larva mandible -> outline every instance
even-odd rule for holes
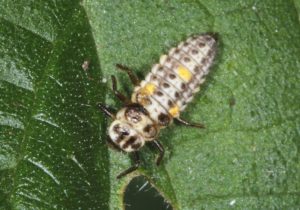
[[[181,42],[176,48],[172,48],[167,55],[162,55],[158,64],[153,65],[150,73],[146,76],[145,80],[141,81],[134,75],[130,69],[117,63],[117,67],[127,72],[135,88],[130,100],[117,90],[116,78],[112,75],[113,86],[113,90],[116,96],[126,105],[115,114],[111,113],[106,106],[100,104],[100,109],[114,120],[109,127],[108,131],[109,137],[109,142],[116,148],[134,155],[135,164],[118,175],[118,179],[130,173],[139,167],[140,162],[138,150],[150,141],[160,152],[156,162],[159,166],[164,154],[164,149],[161,143],[157,139],[160,129],[164,128],[175,120],[185,125],[203,128],[201,124],[190,123],[180,118],[180,113],[193,98],[194,94],[199,91],[199,86],[205,81],[204,77],[207,75],[215,57],[217,48],[217,41],[216,34],[208,33],[188,38],[185,42]]]

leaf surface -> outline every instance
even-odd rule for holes
[[[99,82],[101,74],[98,57],[88,21],[84,11],[77,1],[73,4],[51,1],[2,1],[0,8],[0,90],[1,94],[0,111],[0,209],[107,209],[109,198],[109,166],[107,148],[105,144],[104,120],[95,108],[96,102],[104,99],[105,87]],[[90,64],[88,70],[83,70],[82,65],[87,60]]]
[[[104,1],[96,3],[85,2],[97,46],[104,75],[108,78],[112,74],[117,76],[122,90],[129,95],[133,88],[126,76],[115,69],[114,64],[119,63],[129,66],[140,76],[144,77],[161,55],[191,35],[211,31],[219,33],[219,52],[212,71],[200,92],[182,115],[186,119],[205,123],[207,128],[203,130],[172,125],[161,133],[160,139],[167,151],[163,166],[157,168],[154,164],[156,149],[143,149],[143,166],[139,173],[144,174],[176,209],[214,209],[235,207],[239,209],[252,208],[295,208],[299,203],[299,116],[299,48],[299,22],[294,3],[290,1],[198,1],[190,2],[184,1],[118,2]],[[112,177],[130,165],[130,161],[121,154],[111,151],[112,167]],[[121,201],[114,194],[122,189],[123,183],[112,184],[111,193],[117,207]],[[120,105],[108,91],[107,103],[116,106]],[[132,178],[128,177],[125,183]]]

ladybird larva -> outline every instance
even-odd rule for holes
[[[127,72],[135,87],[130,100],[118,91],[116,85],[116,79],[112,76],[114,94],[126,105],[115,114],[111,113],[105,106],[100,104],[101,109],[114,120],[108,129],[109,141],[113,146],[122,151],[133,153],[135,162],[134,165],[118,175],[118,179],[138,168],[140,162],[138,152],[147,142],[151,143],[158,149],[160,153],[156,162],[158,166],[164,155],[164,149],[161,143],[157,139],[159,133],[161,129],[167,126],[175,120],[185,125],[203,128],[201,124],[190,123],[180,118],[180,114],[192,99],[194,94],[199,91],[199,86],[205,81],[204,77],[207,75],[215,57],[217,48],[217,40],[215,34],[207,34],[190,37],[185,42],[181,42],[176,48],[172,48],[167,55],[162,55],[158,64],[154,65],[151,70],[143,81],[139,81],[129,68],[118,64],[117,67]]]

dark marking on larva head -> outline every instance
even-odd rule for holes
[[[163,71],[164,69],[161,65],[158,69],[158,71]]]
[[[174,52],[176,54],[178,54],[180,51],[177,47]]]
[[[127,105],[125,112],[125,116],[127,120],[131,122],[136,123],[140,122],[142,119],[143,115],[148,116],[149,116],[149,114],[147,110],[141,105],[136,103],[131,104]]]
[[[171,60],[172,59],[168,56],[166,59],[166,62],[170,62]]]
[[[119,143],[125,139],[129,134],[129,130],[122,128],[119,124],[115,124],[117,125],[114,125],[113,130],[118,136],[117,140],[116,138],[116,143]]]
[[[112,131],[115,137],[114,136],[114,140],[113,140],[109,137],[115,145],[116,144],[119,148],[119,144],[123,141],[129,136],[130,132],[126,127],[119,125],[121,124],[117,124],[113,126]]]
[[[178,98],[180,97],[180,95],[176,90],[175,95],[175,97]]]
[[[110,124],[108,135],[109,133],[109,138],[113,144],[114,144],[122,150],[126,152],[131,152],[136,151],[135,149],[130,146],[139,143],[142,147],[145,143],[145,138],[136,130],[136,126],[124,119],[124,112],[123,110],[121,111],[122,115],[119,115],[120,120],[118,119],[112,122],[111,126]]]
[[[185,47],[189,45],[189,43],[188,42],[184,42],[183,46],[185,46]]]
[[[158,117],[158,118],[160,125],[165,126],[167,126],[170,122],[171,119],[170,118],[167,114],[161,113],[160,113]]]
[[[113,127],[113,131],[117,133],[120,131],[120,126],[121,125],[117,124]]]
[[[141,113],[136,111],[135,109],[126,108],[128,109],[125,112],[125,116],[127,120],[131,122],[136,123],[140,122],[142,119]]]
[[[122,149],[126,149],[129,145],[132,145],[136,143],[134,142],[138,139],[137,138],[136,136],[132,136],[122,145]]]
[[[184,90],[186,90],[187,87],[185,83],[182,83],[181,85],[181,89]]]
[[[171,100],[168,100],[168,106],[172,107],[174,104]]]

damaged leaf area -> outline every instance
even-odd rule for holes
[[[144,175],[148,184],[153,186],[174,209],[190,210],[195,209],[293,209],[299,206],[300,172],[299,152],[300,148],[300,111],[299,107],[300,101],[300,50],[299,1],[272,0],[258,1],[251,0],[207,1],[107,1],[61,1],[49,0],[43,1],[23,0],[17,1],[3,0],[0,5],[0,209],[125,209],[124,194],[127,185],[134,176]],[[116,176],[131,165],[130,156],[108,149],[106,142],[106,129],[109,122],[97,108],[97,103],[101,102],[118,109],[121,105],[111,91],[110,74],[117,77],[120,91],[129,96],[134,88],[126,75],[115,68],[115,64],[120,63],[130,67],[142,80],[160,56],[190,36],[206,32],[216,32],[219,36],[218,54],[211,72],[201,90],[182,115],[186,120],[205,123],[206,130],[173,125],[163,130],[159,138],[166,151],[162,166],[155,167],[156,149],[151,147],[141,149],[142,165],[139,170],[121,180],[116,180]]]

